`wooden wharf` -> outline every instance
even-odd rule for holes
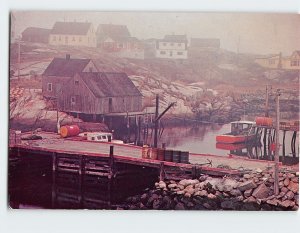
[[[20,141],[22,143],[10,145],[10,153],[19,156],[23,154],[38,154],[41,156],[51,156],[53,163],[53,170],[58,171],[63,171],[73,173],[93,175],[108,177],[116,176],[120,174],[130,173],[130,171],[120,170],[118,168],[125,165],[133,165],[139,167],[144,167],[156,169],[161,178],[174,179],[191,178],[195,178],[203,173],[214,176],[235,175],[239,175],[242,170],[248,170],[263,169],[272,166],[273,162],[242,158],[212,155],[208,154],[189,154],[189,164],[178,163],[156,160],[146,159],[142,158],[142,147],[124,144],[117,144],[102,142],[94,142],[60,138],[60,136],[54,133],[40,132],[39,134],[44,138],[40,140]],[[210,167],[208,164],[210,161]]]

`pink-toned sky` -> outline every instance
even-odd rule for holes
[[[16,19],[15,29],[19,35],[26,27],[33,26],[51,28],[56,21],[87,21],[92,22],[95,27],[100,23],[126,24],[132,36],[138,37],[139,39],[156,38],[161,38],[166,34],[186,34],[189,38],[193,37],[210,38],[220,38],[222,48],[236,52],[238,48],[241,53],[267,54],[272,54],[281,52],[285,55],[290,55],[292,51],[300,49],[300,15],[294,14],[274,14],[252,13],[202,13],[190,12],[186,13],[168,12],[98,12],[58,11],[14,11]]]

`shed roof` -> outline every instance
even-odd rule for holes
[[[83,59],[63,58],[54,58],[48,66],[44,72],[43,75],[50,76],[72,77],[73,76],[77,73],[82,72],[83,70],[91,60],[89,59]]]
[[[56,22],[53,27],[51,31],[51,34],[55,34],[72,35],[86,35],[91,26],[91,23],[85,22]]]
[[[110,97],[131,96],[141,96],[140,92],[129,78],[125,73],[109,72],[84,72],[80,74],[80,75],[87,86],[93,93],[97,98],[106,97]]]
[[[36,27],[28,27],[22,32],[22,36],[32,35],[39,36],[48,36],[50,33],[51,29],[48,29]]]
[[[126,25],[122,25],[104,24],[99,24],[98,28],[97,29],[97,33],[99,38],[104,38],[108,36],[112,38],[113,39],[117,39],[126,37],[130,37],[130,33]]]

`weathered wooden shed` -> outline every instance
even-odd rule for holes
[[[48,29],[35,27],[27,27],[22,33],[22,41],[32,42],[41,43],[48,43],[50,32],[52,30]]]
[[[49,98],[57,98],[59,91],[60,93],[64,87],[65,90],[65,82],[69,80],[70,78],[75,76],[75,74],[82,72],[98,72],[97,68],[91,59],[83,59],[71,58],[68,53],[65,58],[54,58],[43,73],[42,76],[42,88],[43,96]]]
[[[68,80],[58,97],[58,106],[61,111],[70,112],[98,115],[123,115],[127,113],[136,113],[142,111],[142,95],[125,73],[109,72],[82,72],[77,74]]]

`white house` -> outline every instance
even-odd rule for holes
[[[56,22],[53,27],[50,33],[49,40],[49,44],[54,45],[64,45],[77,46],[96,47],[97,43],[96,38],[96,32],[91,23],[85,22]]]
[[[159,58],[178,59],[187,59],[187,39],[186,35],[167,35],[163,38],[165,39],[157,40],[156,47],[156,57]]]

